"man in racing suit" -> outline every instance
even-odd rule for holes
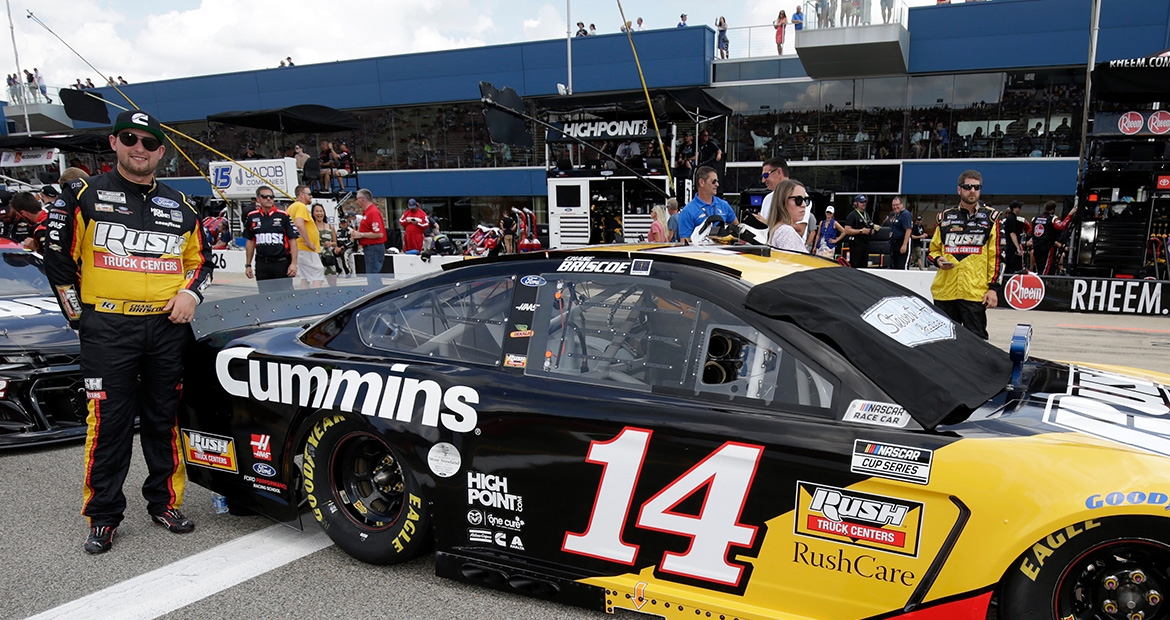
[[[1052,275],[1055,271],[1057,254],[1056,249],[1062,234],[1068,227],[1076,211],[1075,207],[1063,218],[1058,218],[1055,214],[1057,203],[1053,201],[1049,201],[1044,204],[1044,212],[1033,219],[1032,225],[1033,231],[1033,249],[1034,271],[1042,275]]]
[[[64,313],[81,338],[81,363],[88,408],[82,515],[89,519],[90,531],[84,547],[90,554],[108,551],[127,504],[122,489],[130,465],[135,415],[140,417],[141,444],[149,472],[142,490],[152,520],[176,533],[190,532],[195,525],[180,512],[186,480],[177,412],[182,386],[184,349],[192,339],[191,321],[213,268],[212,254],[197,213],[182,193],[156,182],[153,174],[165,151],[160,123],[146,112],[131,110],[118,115],[109,142],[117,157],[117,169],[101,176],[70,181],[49,214],[44,261],[47,273]]]
[[[943,211],[933,235],[928,256],[930,261],[939,269],[932,285],[932,295],[936,305],[952,319],[985,340],[988,338],[986,308],[997,306],[997,295],[994,289],[999,267],[999,231],[998,212],[979,203],[982,184],[981,173],[969,169],[960,175],[958,190],[960,205]]]

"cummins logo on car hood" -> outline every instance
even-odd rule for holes
[[[421,425],[432,427],[441,426],[454,432],[471,432],[478,424],[477,411],[471,406],[479,403],[479,394],[474,388],[457,385],[443,387],[435,381],[416,379],[402,376],[408,365],[394,363],[386,374],[312,365],[269,362],[246,358],[255,350],[249,347],[234,347],[219,351],[216,361],[216,374],[220,384],[229,394],[258,401],[351,412],[358,411],[363,415],[411,423],[417,411],[421,411]],[[232,360],[247,360],[247,373],[230,369]]]

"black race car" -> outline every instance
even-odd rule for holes
[[[471,261],[364,296],[307,325],[271,326],[258,319],[318,306],[301,293],[203,305],[197,328],[205,332],[189,361],[180,426],[190,479],[227,495],[231,503],[297,524],[304,505],[341,549],[365,562],[394,564],[433,548],[440,576],[607,611],[619,608],[670,618],[891,618],[984,620],[994,603],[999,618],[1165,619],[1170,611],[1163,598],[1170,590],[1170,376],[1029,360],[1019,347],[1014,359],[955,325],[926,301],[887,281],[816,258],[755,248],[612,247],[569,253],[534,253],[515,260]]]
[[[83,438],[86,432],[85,394],[79,367],[80,345],[76,332],[70,328],[61,312],[42,269],[40,257],[5,239],[0,239],[0,448],[46,443]]]

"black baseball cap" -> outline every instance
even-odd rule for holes
[[[146,131],[155,137],[161,142],[165,143],[166,139],[158,119],[148,113],[141,110],[128,110],[119,114],[116,119],[112,131],[113,134],[117,134],[124,129],[134,128]]]
[[[46,196],[53,197],[59,197],[59,192],[54,188],[50,185],[46,185],[41,188],[40,193]]]

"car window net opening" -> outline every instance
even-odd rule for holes
[[[712,302],[673,289],[665,282],[639,277],[607,276],[557,277],[564,274],[545,274],[548,284],[541,287],[529,349],[527,374],[648,391],[655,388],[685,390],[707,399],[730,400],[745,398],[769,404],[776,402],[830,409],[834,384],[775,343]]]
[[[499,365],[502,353],[502,345],[512,298],[513,282],[511,278],[492,279],[443,285],[429,289],[396,295],[359,311],[356,317],[359,335],[367,346],[378,350],[419,355],[454,361]]]

